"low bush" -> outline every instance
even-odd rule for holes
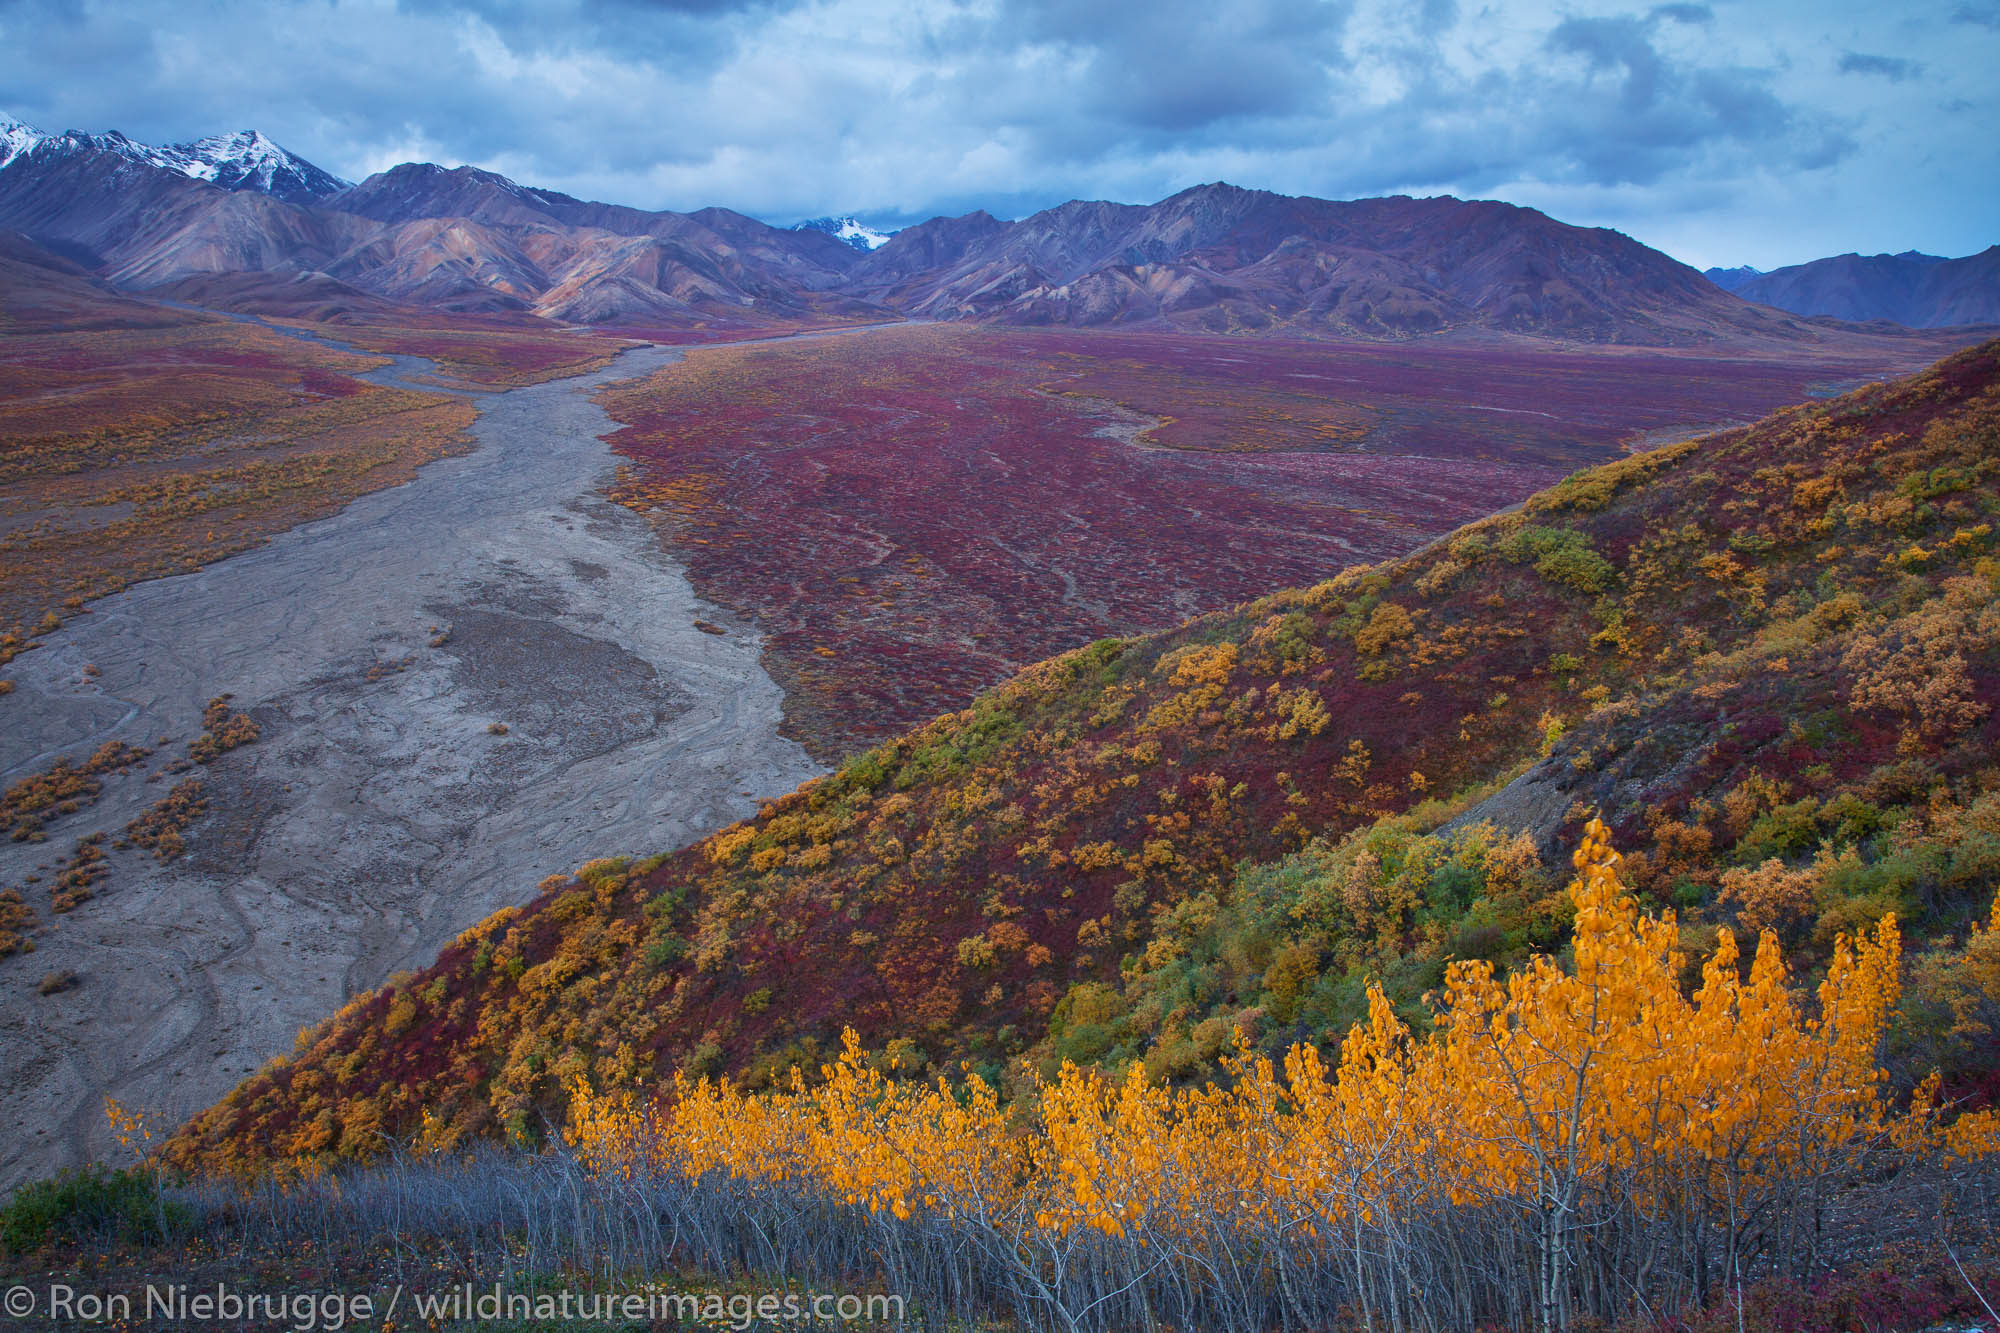
[[[0,1210],[0,1243],[17,1254],[53,1243],[78,1243],[115,1239],[145,1244],[163,1240],[184,1231],[190,1218],[184,1205],[163,1197],[157,1173],[146,1167],[116,1169],[93,1165],[22,1185]]]

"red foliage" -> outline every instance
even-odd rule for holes
[[[1699,1315],[1620,1325],[1637,1333],[1838,1333],[1854,1330],[1914,1330],[1978,1325],[1986,1310],[1980,1298],[2000,1284],[2000,1273],[1976,1263],[1966,1279],[1933,1261],[1922,1268],[1894,1259],[1873,1267],[1835,1272],[1807,1282],[1768,1277],[1740,1293],[1719,1293]]]
[[[1098,637],[1166,626],[1282,586],[1312,583],[1354,563],[1381,561],[1542,487],[1576,466],[1615,456],[1625,438],[1676,423],[1753,416],[1802,395],[1817,369],[1669,355],[1233,339],[1194,336],[928,326],[703,352],[639,385],[606,393],[612,414],[630,425],[610,440],[630,460],[618,496],[660,517],[703,595],[751,615],[763,626],[793,731],[824,756],[846,753],[955,707],[1029,663]]]
[[[361,391],[364,387],[361,382],[351,377],[315,370],[306,370],[300,376],[300,386],[307,393],[324,397],[349,397]]]

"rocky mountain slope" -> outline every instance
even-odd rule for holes
[[[1747,265],[1730,267],[1712,267],[1704,271],[1704,275],[1717,285],[1730,292],[1737,292],[1748,282],[1762,275],[1763,271]]]
[[[412,163],[350,187],[251,132],[155,150],[115,134],[48,136],[12,120],[0,125],[0,226],[16,229],[121,287],[146,289],[224,274],[317,273],[380,298],[461,313],[526,312],[571,322],[760,325],[808,319],[888,317],[888,312],[835,291],[857,252],[830,235],[778,229],[725,209],[651,213],[524,187],[490,173]]]
[[[423,1129],[430,1145],[504,1133],[531,1138],[561,1112],[571,1086],[650,1087],[678,1068],[766,1082],[821,1058],[850,1024],[889,1069],[947,1072],[968,1066],[1015,1091],[1066,1059],[1198,1079],[1241,1037],[1268,1049],[1344,1033],[1373,981],[1412,1019],[1452,958],[1485,958],[1503,969],[1561,943],[1569,926],[1558,853],[1594,809],[1610,820],[1636,891],[1698,932],[1774,930],[1808,973],[1841,931],[1891,912],[1931,955],[1914,966],[1895,1032],[1901,1068],[1943,1066],[1959,1091],[1991,1081],[2000,998],[1950,964],[1955,939],[1991,905],[2000,845],[2000,615],[2000,342],[1990,342],[1909,378],[1591,469],[1410,556],[1151,635],[1084,645],[671,857],[592,863],[461,936],[429,968],[355,1000],[176,1136],[167,1157],[180,1165],[242,1169],[279,1160],[368,1156]]]
[[[2000,324],[2000,244],[1972,256],[1951,259],[1910,251],[1892,255],[1843,255],[1764,272],[1746,268],[1709,271],[1708,276],[1745,299],[1799,314],[1862,322],[1884,320],[1912,327],[1928,328]]]
[[[780,230],[726,209],[710,208],[693,213],[653,212],[582,201],[555,192],[527,188],[489,172],[411,164],[379,174],[330,200],[328,207],[393,225],[385,246],[349,256],[337,273],[393,295],[423,298],[426,272],[460,273],[546,315],[584,322],[691,315],[706,310],[795,315],[821,308],[880,315],[832,293],[856,256],[854,250],[822,232]]]
[[[110,148],[86,144],[55,152],[31,151],[16,156],[0,173],[0,223],[62,253],[118,286],[142,290],[197,273],[264,271],[280,268],[321,270],[375,229],[365,219],[290,203],[253,189],[231,190]]]

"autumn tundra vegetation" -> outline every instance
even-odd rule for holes
[[[466,449],[475,409],[460,398],[369,384],[357,377],[387,361],[312,344],[258,326],[155,308],[156,327],[10,328],[0,352],[0,553],[0,665],[94,599],[145,578],[186,572],[248,548],[297,523],[333,512],[362,493],[407,481],[424,462]]]
[[[841,1282],[904,1292],[933,1326],[1000,1321],[1023,1327],[1913,1328],[1977,1317],[1995,1297],[2000,1077],[2000,558],[2000,343],[1982,344],[1912,376],[1582,471],[1414,553],[1149,634],[1101,640],[1048,660],[679,853],[592,862],[463,934],[429,967],[361,996],[151,1152],[137,1176],[155,1238],[193,1219],[246,1248],[595,1277],[701,1271],[703,1281]]]
[[[1283,587],[1309,585],[1356,561],[1381,561],[1553,483],[1578,466],[1619,457],[1636,433],[1755,418],[1857,368],[1788,347],[1786,356],[1424,343],[1313,342],[1112,331],[917,325],[812,340],[697,349],[645,379],[605,387],[599,398],[624,428],[608,438],[625,460],[613,495],[650,518],[704,597],[735,610],[763,631],[766,667],[785,688],[787,730],[830,765],[931,720],[1033,664],[1091,640],[1172,626]]]
[[[1638,1312],[1681,1312],[1752,1274],[1812,1271],[1855,1245],[1854,1224],[1880,1225],[1884,1175],[1921,1174],[1941,1199],[1965,1188],[1959,1166],[2000,1152],[2000,1110],[1979,1110],[1940,1122],[1935,1074],[1893,1113],[1878,1053],[1897,992],[1900,943],[1893,915],[1855,938],[1839,937],[1813,1004],[1798,1002],[1775,932],[1761,931],[1746,976],[1733,931],[1720,929],[1693,991],[1673,914],[1646,916],[1621,882],[1607,827],[1593,819],[1576,854],[1570,960],[1536,955],[1504,981],[1484,959],[1451,963],[1429,1032],[1413,1034],[1378,989],[1336,1052],[1296,1042],[1278,1062],[1236,1041],[1220,1083],[1171,1087],[1132,1062],[1121,1077],[1068,1062],[1012,1106],[976,1073],[926,1084],[866,1055],[850,1031],[836,1062],[762,1095],[682,1074],[657,1100],[573,1086],[566,1138],[595,1182],[667,1205],[693,1254],[778,1277],[851,1273],[856,1251],[876,1256],[886,1285],[970,1326],[999,1311],[1028,1328],[1568,1328]],[[2000,915],[1968,947],[1987,969],[2000,961]]]
[[[33,1186],[0,1219],[12,1243],[75,1225],[78,1212],[151,1246],[196,1232],[363,1268],[391,1244],[431,1286],[463,1264],[523,1280],[558,1273],[628,1291],[659,1272],[746,1276],[785,1290],[855,1283],[896,1293],[923,1327],[1273,1329],[1715,1327],[1698,1312],[1708,1297],[1741,1328],[1920,1327],[1911,1319],[1980,1313],[1996,1272],[1990,1261],[2000,1110],[1945,1105],[1938,1074],[1901,1091],[1880,1058],[1900,993],[1901,936],[1894,915],[1836,941],[1817,987],[1802,993],[1774,930],[1761,929],[1748,959],[1725,925],[1704,958],[1689,957],[1673,912],[1647,913],[1624,882],[1607,826],[1591,819],[1573,856],[1571,944],[1563,960],[1537,954],[1505,979],[1484,959],[1452,962],[1426,1032],[1408,1027],[1378,988],[1336,1049],[1300,1040],[1275,1060],[1237,1036],[1219,1081],[1185,1086],[1068,1062],[1012,1099],[972,1070],[918,1077],[902,1057],[870,1055],[849,1030],[831,1063],[761,1092],[682,1072],[658,1092],[573,1085],[560,1147],[545,1153],[464,1153],[434,1116],[389,1164],[333,1176],[312,1167],[250,1182],[163,1185],[151,1168]],[[1886,1268],[1841,1287],[1824,1276],[1894,1240],[1935,1248],[1958,1279]],[[1959,962],[2000,981],[2000,900],[1973,928]],[[148,1132],[137,1115],[110,1108],[126,1140]]]

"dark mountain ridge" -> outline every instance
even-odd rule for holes
[[[410,163],[304,205],[253,188],[230,189],[111,146],[69,142],[59,152],[32,145],[0,168],[0,224],[58,250],[120,287],[143,290],[223,274],[318,272],[386,300],[458,312],[523,311],[576,322],[654,321],[682,325],[721,320],[752,324],[827,317],[883,318],[887,313],[839,294],[843,269],[859,255],[829,235],[781,230],[722,208],[687,214],[645,212],[525,187],[489,172]]]
[[[2000,245],[1974,255],[1951,259],[1914,251],[1867,256],[1851,253],[1758,273],[1755,269],[1709,270],[1709,276],[1744,298],[1801,315],[1861,322],[1884,321],[1920,328],[2000,324]]]
[[[405,163],[348,187],[323,173],[292,189],[305,167],[252,132],[156,151],[116,135],[50,137],[8,120],[0,169],[0,223],[67,255],[119,287],[144,289],[222,274],[316,272],[382,299],[459,312],[523,312],[574,322],[650,328],[748,327],[896,317],[1297,336],[1416,337],[1455,330],[1661,347],[1748,339],[1812,343],[1823,333],[1798,319],[1733,297],[1695,271],[1613,230],[1572,227],[1529,208],[1448,197],[1321,200],[1208,183],[1150,205],[1075,200],[1010,223],[981,212],[907,227],[871,252],[816,229],[776,228],[731,210],[651,211],[578,199],[474,168]]]
[[[1031,324],[1158,324],[1204,330],[1328,332],[1397,337],[1468,328],[1577,337],[1595,341],[1670,344],[1729,333],[1782,336],[1798,332],[1796,323],[1733,300],[1694,270],[1611,230],[1570,227],[1531,209],[1490,201],[1397,197],[1348,201],[1297,198],[1218,183],[1191,188],[1151,206],[1075,201],[1007,225],[976,215],[907,229],[857,266],[852,277],[861,293],[919,315]]]

